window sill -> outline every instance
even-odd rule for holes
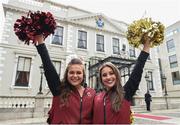
[[[52,44],[48,44],[52,47],[63,48],[65,47],[62,45]]]
[[[105,52],[101,51],[96,51],[97,54],[101,54],[105,55]]]
[[[16,89],[30,89],[32,87],[28,86],[11,86],[11,88]]]
[[[75,50],[80,51],[88,52],[88,50],[86,49],[78,48]]]

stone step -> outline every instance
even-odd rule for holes
[[[132,111],[136,113],[146,112],[146,107],[144,106],[131,106]]]

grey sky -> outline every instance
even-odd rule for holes
[[[135,20],[139,19],[143,16],[145,11],[147,12],[145,16],[146,17],[152,17],[153,20],[162,22],[165,26],[168,26],[180,20],[180,0],[52,0],[62,4],[69,5],[92,12],[98,13],[102,13],[109,17],[122,21],[124,21],[128,23],[130,23]]]
[[[128,23],[130,23],[135,20],[141,19],[144,14],[146,16],[144,17],[152,17],[153,20],[162,22],[165,26],[168,26],[178,21],[180,21],[180,0],[51,0],[65,5],[69,5],[95,13],[102,13],[109,17]],[[0,5],[2,1],[6,1],[7,2],[9,0],[0,0]],[[2,11],[2,6],[0,6],[0,14]],[[1,23],[2,21],[1,17],[0,19]],[[143,13],[145,13],[146,10],[146,14]]]

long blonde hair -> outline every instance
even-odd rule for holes
[[[118,112],[121,106],[122,101],[124,97],[124,90],[121,83],[121,76],[119,71],[117,67],[113,64],[109,62],[104,63],[99,69],[100,79],[101,84],[104,86],[104,84],[102,82],[102,69],[106,67],[108,67],[112,69],[116,77],[116,82],[114,86],[109,90],[110,97],[112,105],[112,109],[116,112]]]

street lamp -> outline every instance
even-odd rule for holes
[[[165,94],[164,94],[166,105],[166,109],[168,109],[168,102],[167,98],[168,94],[167,93],[166,80],[167,79],[165,75],[163,73],[162,77],[162,81],[164,86],[164,90]]]
[[[163,73],[162,78],[163,83],[165,91],[164,97],[165,96],[169,95],[167,93],[166,80],[167,79],[165,75]]]
[[[145,77],[147,84],[147,91],[149,91],[149,84],[148,86],[149,82],[149,76],[147,71]]]
[[[96,86],[95,88],[98,92],[100,88],[99,83],[98,76],[98,72],[97,69],[95,74],[96,76]]]
[[[39,90],[38,94],[43,94],[42,91],[42,87],[43,75],[44,71],[43,66],[44,65],[39,66],[41,75],[40,83]]]

